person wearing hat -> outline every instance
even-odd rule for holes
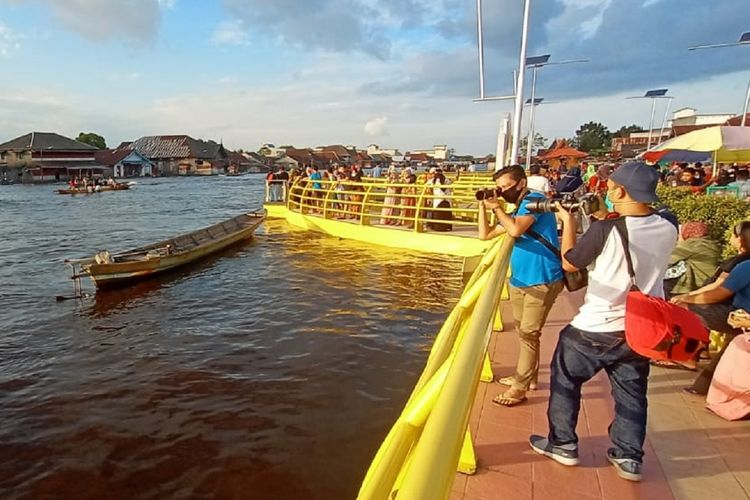
[[[667,212],[653,210],[651,204],[657,202],[656,187],[659,181],[659,172],[642,162],[635,161],[624,164],[608,177],[606,195],[613,205],[615,213],[597,212],[597,219],[576,243],[577,220],[558,203],[558,215],[563,225],[562,245],[563,269],[569,272],[589,268],[589,282],[583,305],[571,322],[561,331],[551,364],[551,390],[548,411],[549,433],[547,437],[532,434],[529,440],[533,450],[564,465],[578,465],[578,437],[576,433],[582,385],[602,370],[606,371],[611,383],[615,406],[615,415],[608,434],[614,446],[607,450],[607,457],[621,478],[640,482],[647,420],[647,389],[650,364],[648,359],[635,353],[625,341],[625,303],[631,284],[623,243],[617,228],[627,232],[637,285],[646,295],[664,298],[663,281],[671,254],[677,242],[678,226],[675,217]]]

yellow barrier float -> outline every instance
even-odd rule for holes
[[[468,428],[469,417],[480,379],[490,382],[492,378],[487,349],[507,276],[510,254],[514,240],[508,236],[495,241],[481,260],[468,283],[459,301],[449,315],[434,342],[425,367],[401,415],[389,432],[377,453],[363,482],[358,496],[359,500],[405,499],[409,500],[440,499],[448,498],[456,471],[470,474],[476,472],[476,459]]]

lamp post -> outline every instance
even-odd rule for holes
[[[740,35],[738,42],[732,43],[712,44],[689,47],[688,50],[694,50],[707,49],[731,47],[750,45],[750,32],[745,32]],[[747,126],[747,119],[748,109],[750,106],[750,80],[748,83],[748,87],[744,103],[741,121],[741,126],[743,127]]]
[[[526,104],[533,103],[530,110],[530,121],[529,134],[527,137],[526,167],[527,171],[530,166],[534,133],[534,112],[535,108],[541,101],[537,102],[536,96],[537,73],[540,68],[551,65],[564,65],[568,64],[589,62],[589,59],[577,59],[549,62],[551,55],[545,53],[545,55],[526,57],[525,64],[525,68],[532,68],[532,77],[531,98],[526,101]]]
[[[666,122],[666,118],[671,100],[674,98],[671,96],[667,96],[668,89],[664,88],[665,89],[655,89],[647,91],[643,96],[634,96],[626,98],[628,99],[651,99],[651,110],[649,124],[648,139],[646,151],[650,150],[653,132],[653,124],[656,108],[656,99],[668,99],[669,103],[665,115],[660,133],[663,134],[663,130]],[[659,139],[661,141],[661,135]]]

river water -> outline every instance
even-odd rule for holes
[[[0,186],[0,498],[164,498],[353,499],[375,451],[401,409],[425,361],[431,341],[461,290],[460,263],[454,258],[419,255],[352,242],[297,230],[281,221],[265,221],[253,241],[180,271],[119,291],[95,293],[92,283],[85,281],[86,300],[55,302],[55,295],[71,295],[73,290],[63,259],[88,256],[101,249],[122,250],[195,229],[261,206],[263,176],[139,180],[132,190],[71,197],[54,194],[53,186]]]

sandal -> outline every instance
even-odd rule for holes
[[[694,372],[697,371],[697,367],[691,367],[677,362],[666,360],[653,360],[649,363],[653,366],[669,369],[677,370],[690,371]]]
[[[496,380],[496,383],[507,386],[512,386],[515,382],[514,376],[507,376]],[[537,382],[531,382],[529,385],[528,391],[536,391],[538,386]]]
[[[492,399],[492,403],[498,405],[498,406],[511,407],[515,406],[524,402],[527,400],[525,394],[520,397],[509,396],[510,390],[496,396],[496,397]]]

